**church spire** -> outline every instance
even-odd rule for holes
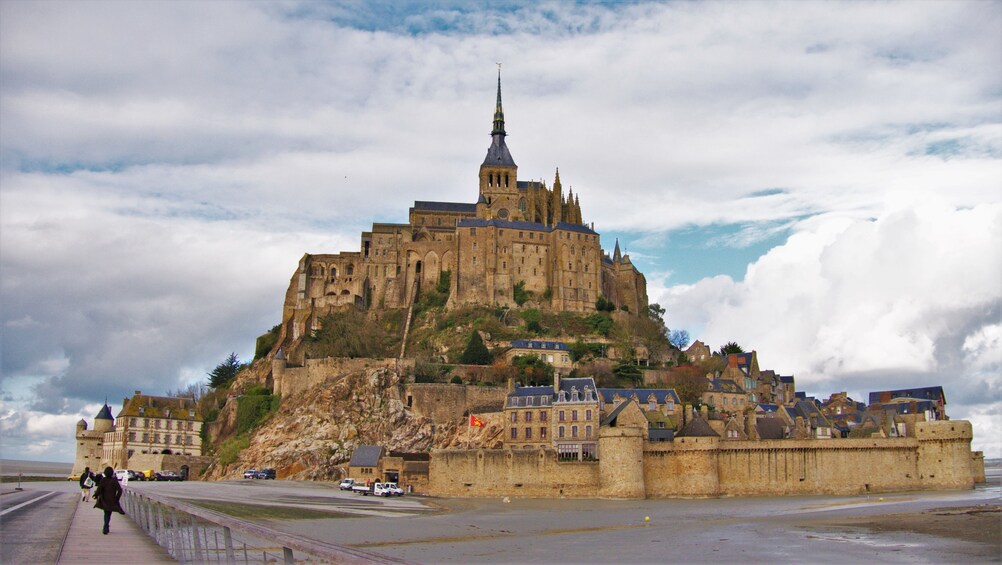
[[[614,262],[620,262],[622,259],[618,238],[616,240],[613,259]]]
[[[515,168],[516,165],[505,143],[506,132],[504,126],[504,118],[501,98],[500,63],[498,63],[498,80],[496,105],[493,122],[493,128],[491,133],[492,141],[482,167],[508,167]],[[497,171],[482,171],[482,175],[489,175],[482,179],[481,188],[492,186],[490,175],[497,174]],[[514,187],[515,179],[511,177],[510,181]]]
[[[500,62],[498,64],[498,75],[497,94],[496,107],[493,122],[492,136],[497,135],[505,136],[506,134],[504,127],[504,118],[502,106],[501,87]]]

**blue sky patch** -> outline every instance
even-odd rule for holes
[[[756,224],[735,224],[689,227],[656,234],[633,232],[603,232],[602,237],[602,246],[611,253],[618,237],[623,253],[629,253],[634,264],[649,277],[655,272],[672,272],[666,284],[692,284],[704,278],[719,275],[726,275],[737,281],[743,280],[748,265],[773,248],[784,243],[790,234],[789,223],[760,223]]]

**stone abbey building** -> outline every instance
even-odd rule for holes
[[[599,233],[583,221],[579,197],[562,188],[558,169],[551,188],[543,182],[519,180],[517,166],[507,146],[499,76],[491,142],[479,171],[476,203],[416,201],[410,209],[408,223],[375,223],[370,231],[361,233],[360,250],[333,254],[305,254],[301,260],[286,297],[283,320],[294,322],[286,330],[292,340],[307,334],[315,327],[317,317],[337,306],[352,304],[367,308],[406,308],[424,291],[448,280],[448,307],[469,304],[514,306],[515,285],[523,285],[540,306],[560,311],[594,312],[597,298],[603,297],[620,309],[635,313],[647,311],[646,280],[617,245],[611,257],[603,252]]]

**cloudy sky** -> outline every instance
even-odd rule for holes
[[[412,200],[475,201],[478,169],[489,143],[498,61],[502,61],[507,140],[523,179],[552,179],[557,166],[610,250],[616,238],[648,277],[650,299],[666,306],[668,323],[715,347],[732,340],[758,352],[761,366],[796,376],[799,389],[821,397],[843,390],[862,401],[870,390],[942,384],[951,416],[975,422],[975,448],[1002,457],[1002,141],[1002,4],[996,2],[708,3],[540,4],[406,3],[49,2],[0,1],[0,321],[2,325],[0,457],[73,461],[73,425],[81,416],[91,420],[106,397],[115,409],[134,390],[160,394],[200,379],[231,351],[251,358],[255,337],[279,322],[284,290],[302,254],[356,250],[359,232],[375,221],[404,221]]]

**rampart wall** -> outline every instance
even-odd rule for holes
[[[563,496],[582,497],[595,496],[599,480],[599,466],[597,462],[559,462],[555,450],[436,450],[432,452],[430,468],[429,492],[436,496],[479,497],[507,495],[542,498]]]
[[[431,495],[480,497],[497,496],[553,497],[557,496],[643,498],[829,494],[836,495],[913,490],[973,489],[977,469],[969,447],[973,432],[969,421],[942,421],[921,423],[914,437],[817,440],[723,441],[718,438],[692,437],[677,438],[674,442],[645,442],[638,430],[611,428],[600,431],[599,462],[559,462],[553,450],[439,450],[432,454],[429,485]]]
[[[307,359],[303,366],[286,366],[283,362],[275,361],[272,366],[272,373],[274,385],[274,392],[285,397],[308,389],[324,382],[330,377],[370,369],[386,369],[401,370],[408,367],[413,367],[414,359],[406,359],[386,358],[382,359],[330,357],[317,359]]]
[[[504,387],[492,387],[470,386],[455,384],[414,383],[405,385],[404,401],[409,410],[419,416],[427,417],[436,423],[454,422],[462,418],[467,410],[477,410],[487,406],[492,411],[499,411],[503,406],[507,391]]]

